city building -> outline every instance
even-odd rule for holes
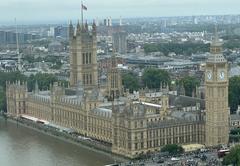
[[[26,115],[48,121],[50,123],[74,130],[80,135],[104,142],[108,144],[112,147],[112,152],[126,157],[133,158],[137,157],[142,154],[158,151],[165,145],[170,144],[179,144],[183,145],[196,144],[204,144],[211,146],[228,143],[228,122],[229,114],[227,105],[228,100],[227,95],[228,82],[227,77],[227,62],[222,58],[220,46],[217,39],[212,43],[211,51],[212,53],[206,65],[206,112],[204,99],[182,96],[169,91],[169,87],[166,83],[162,83],[159,88],[159,92],[151,91],[146,88],[132,94],[128,91],[124,92],[121,81],[121,74],[116,65],[116,59],[114,53],[111,59],[111,63],[107,72],[107,86],[98,86],[98,70],[96,58],[96,27],[94,23],[91,32],[86,25],[82,25],[78,24],[75,32],[72,24],[70,24],[69,32],[70,40],[70,67],[70,87],[66,88],[57,83],[50,85],[50,89],[46,91],[40,91],[36,82],[35,91],[29,92],[26,83],[17,82],[13,83],[7,82],[6,88],[7,106],[7,113],[11,116],[19,117]]]
[[[81,81],[85,89],[92,89],[98,86],[98,77],[97,60],[96,56],[97,52],[97,44],[96,31],[96,27],[95,23],[93,23],[92,30],[91,32],[88,28],[88,24],[82,25],[81,27],[79,22],[77,25],[76,33],[75,34],[73,26],[71,23],[69,28],[70,48],[70,53],[71,51],[70,60],[70,85],[72,86],[76,86]]]
[[[215,38],[211,45],[210,50],[210,55],[206,63],[205,80],[205,86],[206,108],[206,146],[216,146],[220,144],[227,144],[229,139],[229,126],[230,110],[228,106],[228,64],[222,53],[222,44],[219,40],[217,36],[217,30],[216,33]]]
[[[123,54],[127,53],[127,33],[122,31],[118,32],[113,33],[112,37],[113,39],[113,47],[115,50],[117,52],[121,54]]]
[[[50,27],[50,36],[52,32],[55,38],[57,37],[61,37],[65,39],[68,39],[69,38],[68,34],[69,35],[68,31],[68,27],[60,26],[56,26],[58,27],[54,27],[52,30]]]
[[[230,127],[231,129],[235,129],[240,128],[240,106],[238,106],[238,108],[235,114],[231,114],[230,117]]]
[[[15,44],[16,46],[16,32],[10,31],[0,31],[0,45],[2,45]],[[41,38],[37,35],[31,34],[22,33],[18,33],[18,39],[20,44],[26,44],[30,42],[32,40],[38,39]]]
[[[64,49],[62,44],[61,43],[57,41],[55,41],[51,42],[48,46],[48,51],[51,52],[60,52],[64,50],[62,49]]]
[[[107,74],[107,88],[108,98],[112,100],[116,99],[114,98],[120,98],[118,97],[123,96],[123,91],[122,80],[120,70],[116,67],[118,67],[117,64],[118,66],[117,60],[114,54],[113,55],[111,59],[110,69],[108,69]]]

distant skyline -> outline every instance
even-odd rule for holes
[[[168,0],[121,0],[85,0],[84,3],[88,8],[88,11],[85,12],[85,19],[93,19],[97,18],[101,19],[106,17],[119,18],[121,15],[123,18],[146,17],[154,17],[177,16],[207,15],[215,15],[236,14],[240,14],[239,8],[240,4],[239,0]],[[14,24],[14,18],[16,17],[19,24],[36,23],[53,23],[62,22],[70,20],[76,20],[81,18],[80,13],[81,0],[0,0],[0,24]]]

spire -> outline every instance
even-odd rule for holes
[[[69,37],[72,37],[74,34],[74,30],[71,19],[70,21],[69,26]]]
[[[78,20],[77,27],[77,35],[80,35],[81,33],[81,29],[80,22]]]
[[[111,62],[112,68],[118,67],[117,66],[116,57],[115,53],[116,55],[114,47],[112,53]]]
[[[96,33],[97,27],[94,19],[93,21],[92,28],[93,33]]]
[[[169,84],[167,82],[166,90],[169,91]]]
[[[219,39],[217,28],[217,25],[215,25],[214,39],[213,40],[210,47],[210,52],[213,54],[218,54],[222,52],[222,43]]]
[[[162,93],[165,95],[167,95],[169,91],[169,87],[168,83],[165,83],[164,81],[162,89]]]
[[[160,82],[160,92],[162,92],[162,82]]]
[[[181,82],[178,86],[178,95],[182,95],[185,96],[185,90],[183,82],[182,84]]]
[[[38,93],[39,92],[39,88],[37,80],[35,83],[35,93]]]
[[[85,26],[85,30],[88,31],[88,24],[86,20]]]
[[[195,95],[198,99],[199,98],[198,87],[196,84],[195,89]]]
[[[50,85],[49,89],[52,93],[53,87],[52,83],[51,82]]]
[[[218,33],[217,25],[217,23],[215,26],[214,36],[214,40],[212,41],[217,42],[219,41]]]
[[[193,88],[192,92],[192,96],[194,99],[195,95],[195,90]]]

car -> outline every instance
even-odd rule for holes
[[[171,161],[179,161],[181,159],[174,157],[173,158],[172,156]]]
[[[208,152],[208,149],[203,148],[199,150],[201,151],[199,152]]]
[[[157,163],[160,164],[164,163],[164,160],[158,160]]]

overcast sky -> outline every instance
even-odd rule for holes
[[[120,16],[129,18],[132,17],[150,17],[173,16],[186,15],[193,16],[191,15],[224,14],[240,14],[240,0],[85,0],[84,3],[88,8],[88,12],[85,12],[85,16],[89,19],[93,19],[97,17],[102,18],[110,16],[113,18],[119,18]],[[80,18],[80,8],[81,0],[0,0],[0,24],[13,22],[14,18],[17,17],[18,22],[22,23],[39,22],[49,22],[53,21],[56,22],[60,21],[75,20]]]

